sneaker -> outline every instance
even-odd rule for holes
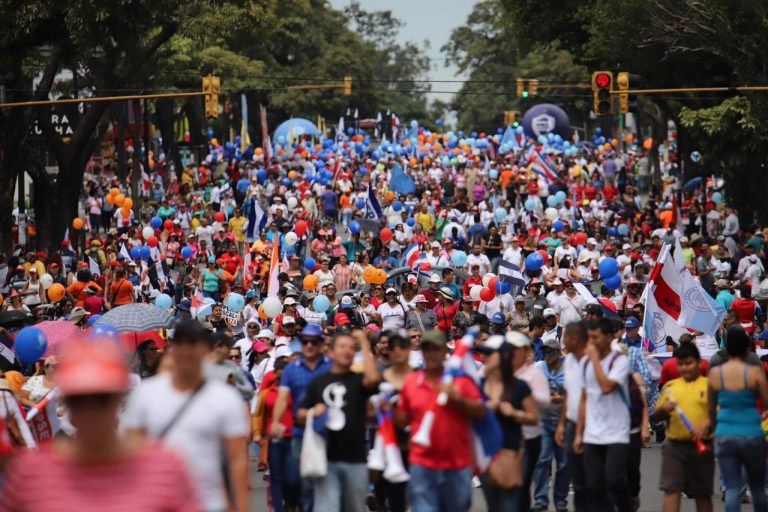
[[[378,509],[378,503],[375,494],[371,493],[369,493],[366,497],[366,505],[369,511],[372,512],[376,512]]]
[[[555,506],[557,507],[555,508],[556,512],[568,512],[568,507],[567,503],[563,503]]]

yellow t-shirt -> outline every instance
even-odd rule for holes
[[[689,382],[681,377],[672,380],[665,384],[660,395],[657,407],[668,401],[667,394],[671,395],[673,399],[679,406],[691,424],[695,426],[707,420],[709,416],[708,411],[708,382],[706,377],[701,376],[695,380]],[[692,437],[682,421],[676,411],[672,411],[667,428],[667,437],[672,440],[681,441],[691,441]]]
[[[246,238],[245,232],[243,228],[247,219],[243,216],[238,217],[233,217],[229,219],[229,224],[230,230],[234,235],[237,242],[245,242]]]

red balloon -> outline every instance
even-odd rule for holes
[[[191,136],[189,132],[185,132],[184,137],[184,142],[188,144],[189,144],[191,140]]]
[[[219,222],[223,222],[225,220],[225,216],[223,212],[216,212],[214,215],[214,217],[215,221]]]
[[[380,237],[383,243],[387,244],[386,243],[390,242],[393,236],[391,229],[387,228],[383,228],[380,232]]]
[[[166,231],[170,231],[169,232],[174,230],[174,224],[172,220],[169,219],[164,222],[164,227]]]
[[[147,239],[147,245],[150,247],[157,247],[158,243],[158,239],[155,235],[151,236]]]
[[[495,294],[499,280],[499,276],[495,276],[489,280],[487,288],[493,291],[494,293]]]
[[[495,291],[488,288],[483,288],[480,292],[480,299],[484,302],[489,302],[494,299],[495,295]]]
[[[543,249],[536,251],[542,256],[545,265],[548,263],[549,259],[549,254]]]
[[[299,237],[303,237],[306,233],[308,228],[306,221],[300,220],[301,221],[297,221],[294,227],[294,230]]]
[[[578,232],[575,237],[576,241],[576,245],[585,245],[586,241],[587,241],[587,237],[586,233],[582,232]]]

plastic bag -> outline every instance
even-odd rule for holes
[[[314,413],[313,409],[309,409],[307,413],[306,424],[300,456],[300,474],[302,478],[321,478],[326,476],[328,470],[327,463],[326,444],[324,439],[312,427],[314,417]]]

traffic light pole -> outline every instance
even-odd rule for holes
[[[45,100],[20,102],[0,103],[0,109],[22,107],[67,104],[91,103],[119,101],[126,101],[138,99],[154,99],[169,98],[190,97],[203,96],[207,94],[203,92],[177,92],[173,93],[165,93],[138,95],[120,96],[112,96],[85,98],[72,98],[56,100]]]
[[[686,93],[706,93],[729,92],[768,92],[768,86],[739,86],[737,87],[711,87],[689,88],[675,88],[653,89],[631,89],[622,91],[616,90],[611,90],[610,95],[625,94],[644,95],[663,94]]]

